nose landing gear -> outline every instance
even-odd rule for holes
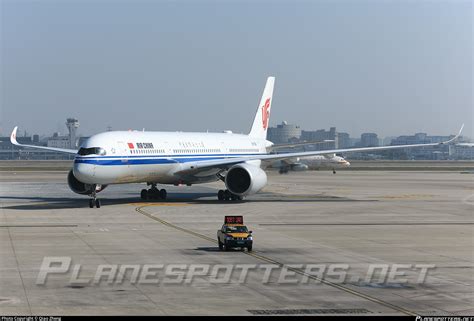
[[[101,207],[101,203],[99,199],[90,199],[89,202],[89,207],[92,208],[95,206],[97,207],[95,208],[99,208]]]
[[[93,187],[93,191],[90,195],[91,199],[89,199],[89,207],[92,208],[95,206],[96,208],[100,208],[101,206],[101,201],[96,196],[97,192],[96,191],[96,186]]]
[[[150,189],[142,189],[140,195],[142,200],[165,200],[167,197],[167,192],[165,189],[161,189],[161,190],[157,188],[156,184],[148,184],[152,186],[151,187]]]

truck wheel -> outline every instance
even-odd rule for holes
[[[223,250],[223,246],[224,248],[222,241],[221,243],[219,239],[218,242],[219,250]]]
[[[248,246],[247,248],[248,252],[251,252],[252,250],[252,246]]]

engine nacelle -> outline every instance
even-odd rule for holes
[[[245,163],[235,165],[229,169],[226,175],[225,179],[225,183],[227,188],[230,192],[239,196],[244,196],[254,194],[261,190],[267,183],[267,176],[265,172],[259,167]]]
[[[68,177],[67,179],[69,187],[72,191],[78,194],[85,195],[91,195],[95,187],[95,192],[97,193],[105,189],[107,185],[95,186],[91,184],[86,184],[78,180],[74,175],[72,170],[68,173]]]
[[[309,169],[308,165],[301,163],[291,164],[291,169],[294,171],[305,171]]]

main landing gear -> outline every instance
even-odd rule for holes
[[[161,190],[157,188],[156,184],[150,184],[152,187],[149,189],[142,189],[140,195],[142,200],[165,200],[167,197],[167,192],[165,189],[161,189]]]
[[[288,174],[289,170],[289,168],[287,167],[280,167],[279,172],[279,174]]]
[[[101,203],[100,199],[97,199],[96,195],[95,186],[93,190],[93,191],[90,196],[93,198],[89,199],[89,207],[92,208],[95,206],[96,208],[100,208],[101,207]]]
[[[221,201],[231,201],[229,200],[236,201],[243,200],[243,197],[232,193],[228,190],[219,190],[217,194],[218,200]]]

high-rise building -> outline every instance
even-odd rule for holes
[[[298,141],[301,136],[301,130],[300,126],[292,124],[288,124],[288,122],[284,121],[276,127],[272,127],[268,128],[267,139],[275,144],[284,144],[290,142]]]
[[[306,141],[316,141],[333,140],[333,142],[329,142],[321,144],[315,145],[317,149],[318,150],[331,149],[335,149],[336,147],[336,142],[338,139],[336,129],[335,127],[331,127],[328,132],[327,130],[322,129],[314,131],[304,131],[303,129],[301,136],[301,140]]]
[[[449,145],[443,145],[441,146],[436,146],[424,147],[408,149],[396,150],[392,152],[393,158],[402,158],[402,156],[408,159],[449,159]],[[450,139],[454,136],[430,136],[425,133],[417,133],[413,135],[407,135],[399,136],[391,141],[391,145],[405,145],[416,144],[435,143],[439,143]]]
[[[336,147],[339,148],[348,148],[352,147],[350,136],[348,133],[342,132],[341,133],[337,133],[337,138],[338,142]]]
[[[375,147],[379,146],[379,142],[378,137],[376,133],[362,133],[361,136],[360,146],[363,147]]]

